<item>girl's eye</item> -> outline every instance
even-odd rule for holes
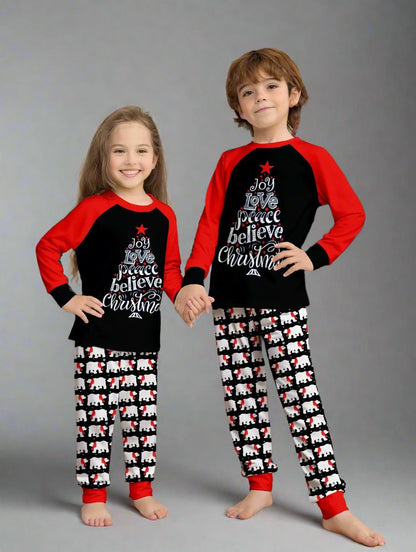
[[[115,151],[114,149],[114,153],[124,153],[124,150],[120,149],[116,149]]]
[[[142,149],[137,151],[139,152],[137,153],[144,154],[148,153],[148,151],[144,149]]]

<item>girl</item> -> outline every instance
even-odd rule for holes
[[[106,506],[106,487],[110,484],[109,472],[112,434],[117,407],[120,413],[126,469],[126,476],[134,506],[146,518],[154,520],[166,517],[168,509],[153,498],[151,484],[154,477],[156,454],[156,420],[157,358],[160,345],[160,304],[163,290],[172,301],[181,286],[180,259],[175,215],[167,203],[166,170],[162,147],[158,131],[151,116],[137,106],[126,106],[115,111],[104,120],[93,137],[80,177],[78,204],[67,216],[48,231],[38,244],[36,250],[39,267],[46,289],[64,310],[77,316],[69,337],[75,341],[75,380],[77,436],[77,481],[83,490],[82,521],[90,526],[107,526],[113,524]],[[61,255],[72,248],[73,275],[79,272],[82,283],[82,294],[77,296],[71,288],[60,264]]]

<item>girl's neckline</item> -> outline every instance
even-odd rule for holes
[[[155,209],[155,197],[151,194],[146,194],[152,199],[151,203],[145,205],[132,203],[124,199],[111,190],[107,190],[103,195],[108,197],[116,201],[120,205],[125,207],[131,210],[140,211],[149,211]]]

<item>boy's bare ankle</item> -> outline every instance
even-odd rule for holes
[[[349,511],[345,511],[329,519],[324,519],[322,523],[324,528],[329,531],[343,535],[360,544],[370,547],[382,546],[385,544],[385,540],[383,536],[377,532],[372,530],[368,527]]]

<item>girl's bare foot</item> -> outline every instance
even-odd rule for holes
[[[106,507],[105,503],[98,502],[96,503],[92,503],[84,504],[81,509],[81,518],[84,523],[89,526],[96,527],[102,527],[111,526],[113,522],[109,512]]]
[[[343,535],[358,543],[362,544],[368,547],[384,546],[385,540],[382,535],[372,530],[363,523],[349,511],[345,511],[329,519],[323,521],[323,527],[329,531]]]
[[[235,505],[227,509],[226,515],[231,518],[237,518],[243,520],[251,518],[260,511],[265,508],[271,506],[273,502],[272,493],[267,491],[251,490],[249,492],[243,500]]]
[[[133,501],[133,505],[139,512],[142,516],[150,520],[156,520],[165,518],[168,514],[168,509],[164,505],[160,503],[151,496],[147,496]]]

